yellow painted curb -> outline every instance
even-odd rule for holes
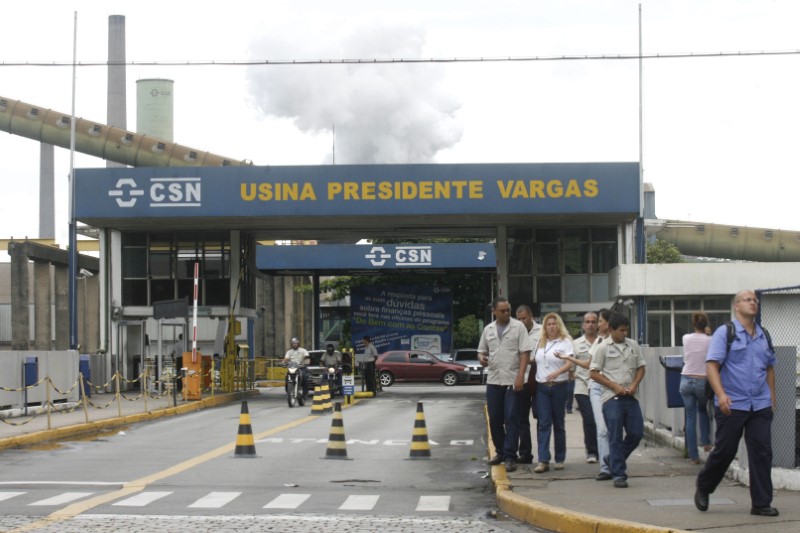
[[[491,478],[496,492],[496,500],[500,510],[517,520],[553,532],[588,533],[690,533],[683,530],[662,527],[596,516],[554,506],[513,493],[512,485],[502,464],[490,467]],[[487,427],[488,457],[493,457],[496,453],[489,428],[488,411],[485,405],[484,410]]]
[[[12,437],[0,438],[0,450],[28,446],[45,442],[63,440],[80,436],[92,435],[108,429],[135,423],[169,417],[220,405],[246,397],[258,395],[258,391],[247,391],[238,393],[219,394],[197,401],[176,406],[112,418],[71,425]]]

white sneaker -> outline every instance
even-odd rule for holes
[[[593,464],[598,462],[598,461],[597,457],[593,456],[589,456],[586,460],[586,463]]]
[[[539,462],[535,468],[534,467],[534,472],[537,473],[543,473],[549,471],[549,465],[550,464],[546,463]]]
[[[564,463],[555,463],[554,468],[556,470],[562,470],[565,468]]]

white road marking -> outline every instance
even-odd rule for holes
[[[212,492],[207,495],[199,499],[187,507],[194,508],[220,508],[232,501],[236,498],[241,495],[241,492]]]
[[[415,511],[422,511],[445,512],[449,510],[450,496],[421,496]]]
[[[113,504],[113,506],[143,507],[157,500],[172,494],[172,492],[143,492],[141,493]]]
[[[59,495],[29,504],[31,506],[52,506],[65,504],[86,497],[91,496],[94,492],[66,492]]]
[[[88,481],[45,481],[41,480],[35,481],[28,481],[23,480],[19,481],[0,481],[0,485],[79,485],[102,486],[112,486],[117,485],[121,486],[126,484],[126,481],[110,482]]]
[[[274,499],[263,507],[266,509],[296,509],[312,495],[309,494],[282,494]]]
[[[0,501],[3,501],[9,499],[25,494],[25,492],[1,492],[0,495]]]
[[[339,510],[356,511],[365,511],[372,510],[377,503],[380,497],[379,495],[350,495],[346,500],[339,508]]]

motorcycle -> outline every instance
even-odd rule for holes
[[[335,365],[328,365],[325,370],[321,379],[321,385],[328,385],[331,397],[341,394],[340,379],[340,371]]]
[[[287,365],[287,371],[286,388],[288,404],[290,408],[294,407],[295,405],[304,406],[305,400],[303,393],[303,387],[302,383],[303,379],[302,368],[295,362],[289,362]]]

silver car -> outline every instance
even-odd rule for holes
[[[463,348],[461,349],[456,349],[451,355],[451,361],[457,363],[467,366],[470,372],[470,381],[476,381],[480,383],[485,383],[485,372],[478,359],[478,352],[477,348]]]

